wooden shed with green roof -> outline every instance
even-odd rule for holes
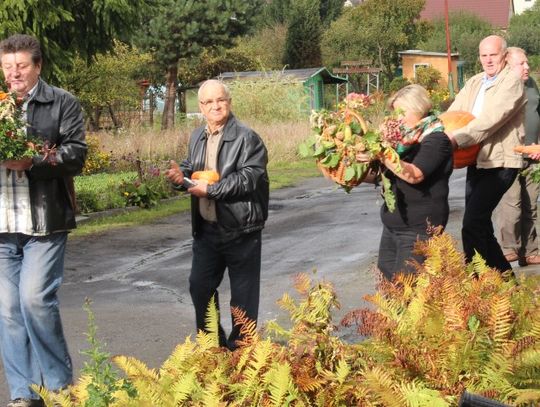
[[[281,71],[254,71],[232,72],[225,72],[215,77],[224,81],[237,80],[249,80],[260,79],[270,77],[277,75],[282,75],[287,77],[294,81],[301,82],[309,96],[310,110],[319,110],[325,108],[329,108],[333,109],[337,103],[339,98],[339,86],[347,83],[347,79],[333,74],[326,67],[317,67],[315,68],[293,69],[285,69]]]

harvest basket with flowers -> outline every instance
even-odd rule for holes
[[[20,107],[15,95],[4,92],[0,92],[0,162],[8,160],[17,160],[34,156],[39,152],[40,148],[35,140],[27,134]]]
[[[399,156],[395,148],[401,140],[401,121],[388,115],[377,128],[373,128],[370,122],[365,119],[363,114],[374,101],[369,95],[350,93],[340,105],[336,111],[328,111],[324,110],[312,113],[310,120],[314,133],[306,142],[300,145],[300,154],[305,157],[314,157],[320,170],[326,177],[331,179],[347,191],[361,183],[365,178],[370,170],[376,171],[380,163],[378,158],[383,155],[395,163],[399,163]],[[390,211],[395,208],[395,198],[390,190],[388,179],[381,173],[383,188],[383,195]],[[371,158],[370,162],[357,161],[357,153],[363,153]]]

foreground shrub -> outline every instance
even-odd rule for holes
[[[189,337],[179,345],[159,369],[151,369],[142,362],[127,356],[115,356],[112,361],[125,373],[125,378],[117,379],[112,375],[101,373],[108,365],[86,374],[66,394],[58,396],[44,389],[37,389],[50,407],[55,400],[61,406],[90,406],[90,395],[97,394],[111,406],[358,406],[432,407],[455,406],[464,389],[517,406],[540,403],[540,288],[537,280],[522,277],[518,280],[488,268],[479,255],[467,266],[452,237],[441,233],[417,248],[428,257],[424,264],[417,264],[417,275],[398,276],[393,282],[383,282],[376,293],[365,298],[375,306],[354,311],[344,319],[347,324],[355,323],[365,339],[354,344],[346,343],[336,336],[336,328],[332,323],[332,311],[339,306],[332,285],[326,282],[314,282],[305,274],[297,276],[295,284],[299,300],[285,294],[280,302],[291,318],[292,328],[286,329],[273,322],[267,325],[268,337],[263,338],[241,311],[233,310],[237,324],[241,324],[244,340],[234,353],[218,347],[218,327],[216,306],[211,304],[207,317],[207,333],[199,332],[194,341]],[[115,381],[103,384],[104,376]]]

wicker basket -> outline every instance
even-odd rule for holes
[[[367,171],[365,176],[360,179],[354,179],[347,181],[344,180],[345,174],[346,166],[342,161],[334,168],[328,168],[317,162],[318,167],[322,173],[326,178],[331,180],[344,187],[352,188],[359,185],[365,178],[367,175]]]

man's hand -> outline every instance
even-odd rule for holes
[[[455,139],[453,134],[450,132],[446,132],[447,135],[452,145],[454,151],[455,150],[458,148],[458,145]]]
[[[197,184],[194,186],[188,189],[187,192],[199,198],[203,198],[207,197],[207,187],[208,185],[206,181],[202,180],[197,180]]]
[[[177,185],[182,185],[184,177],[183,173],[180,168],[178,164],[178,163],[171,159],[170,163],[170,167],[166,172],[166,177],[173,183]]]
[[[7,160],[1,163],[2,166],[11,170],[18,171],[23,171],[28,169],[32,167],[32,158],[22,158],[24,159],[16,160]]]

